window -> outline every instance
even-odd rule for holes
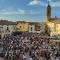
[[[31,32],[33,28],[31,26]]]
[[[0,31],[1,33],[1,28]]]
[[[14,30],[16,29],[14,25],[14,28],[13,26]]]
[[[4,28],[2,27],[0,27],[0,28]]]
[[[40,26],[37,26],[37,31],[40,31]]]
[[[7,29],[8,30],[9,30],[8,26]]]
[[[20,27],[21,29],[21,26]]]
[[[40,26],[36,26],[35,29],[36,31],[40,31]]]
[[[5,34],[5,38],[6,37],[10,36],[10,34]]]
[[[0,38],[1,40],[1,36],[0,34]]]
[[[9,31],[10,33],[9,27],[7,27],[6,31]]]

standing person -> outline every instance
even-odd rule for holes
[[[26,56],[27,55],[23,54],[23,60],[26,60]]]
[[[30,56],[29,60],[33,60]]]

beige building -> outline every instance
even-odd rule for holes
[[[28,26],[29,26],[28,22],[22,21],[18,21],[16,27],[17,27],[17,31],[20,32],[28,32]]]
[[[52,18],[51,15],[51,9],[52,9],[49,3],[48,4],[48,5],[46,9],[46,18],[45,16],[46,20],[45,21],[47,25],[50,30],[50,32],[49,30],[50,36],[60,36],[60,18],[57,18],[56,16]]]

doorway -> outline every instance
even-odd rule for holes
[[[0,34],[0,38],[1,40],[1,36]]]

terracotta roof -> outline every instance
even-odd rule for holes
[[[26,23],[26,21],[16,21],[17,25],[19,23]]]
[[[49,21],[51,22],[60,23],[60,18],[50,18]]]
[[[0,20],[0,25],[16,25],[16,23],[11,21],[5,20]]]
[[[18,24],[19,23],[28,23],[30,25],[37,25],[41,23],[42,22],[32,22],[20,21],[15,22]]]
[[[30,26],[31,25],[39,25],[41,23],[39,22],[28,22]]]

